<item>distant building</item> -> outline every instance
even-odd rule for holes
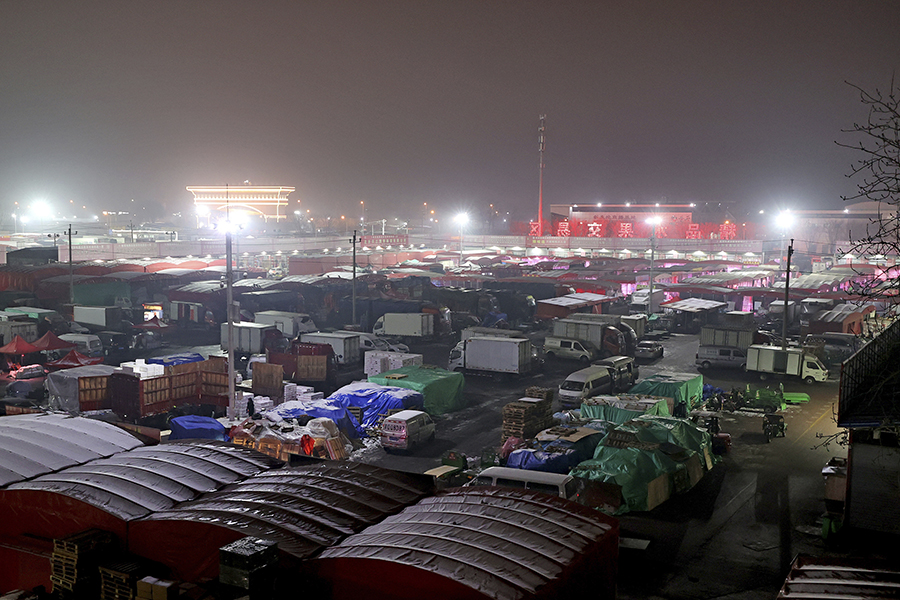
[[[230,214],[233,220],[237,215],[244,218],[261,217],[266,223],[271,219],[277,221],[288,218],[289,195],[295,191],[295,187],[279,186],[189,186],[185,188],[194,195],[194,203],[197,215],[197,225],[210,224],[225,217],[226,212]]]

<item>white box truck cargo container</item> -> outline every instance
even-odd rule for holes
[[[308,343],[328,344],[332,346],[337,363],[341,365],[356,365],[360,360],[360,347],[358,334],[350,332],[337,331],[339,332],[320,332],[304,333],[300,335],[300,341]]]
[[[523,374],[531,372],[534,367],[534,359],[530,340],[526,338],[492,337],[483,337],[477,336],[461,342],[450,353],[449,370],[454,371],[517,374]]]
[[[12,341],[17,335],[27,342],[35,342],[38,338],[38,326],[36,322],[28,320],[18,321],[10,320],[0,321],[0,345],[4,345]]]
[[[511,329],[501,329],[489,327],[468,327],[462,331],[461,340],[465,341],[473,337],[496,337],[519,338],[524,338],[525,336],[522,332]]]
[[[77,305],[73,307],[73,320],[94,330],[116,330],[121,325],[122,317],[122,309],[117,306],[85,306]]]
[[[427,313],[386,313],[376,321],[373,327],[373,332],[377,335],[421,338],[434,336],[434,315]]]
[[[761,380],[767,380],[770,375],[777,374],[798,377],[809,384],[818,381],[826,381],[828,377],[828,371],[819,359],[814,355],[806,353],[802,348],[789,348],[783,349],[777,346],[751,345],[747,352],[747,372],[758,372]]]
[[[263,311],[255,313],[254,320],[257,323],[269,325],[274,325],[280,331],[288,337],[294,339],[302,333],[314,332],[318,329],[308,314],[272,310],[274,311]]]
[[[262,354],[266,352],[265,343],[267,338],[272,335],[278,332],[276,326],[246,322],[233,323],[234,330],[233,335],[234,351],[243,354]],[[222,350],[228,350],[228,323],[226,322],[221,324],[221,329],[220,346]]]

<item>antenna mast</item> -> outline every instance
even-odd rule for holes
[[[543,181],[544,161],[545,141],[544,136],[546,115],[540,115],[539,140],[539,201],[538,224],[538,236],[544,236],[543,225]]]

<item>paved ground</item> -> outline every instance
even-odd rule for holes
[[[842,547],[826,545],[821,536],[821,517],[824,511],[822,468],[831,456],[847,454],[842,447],[816,447],[822,440],[816,436],[837,432],[833,417],[839,388],[836,381],[808,386],[798,382],[785,382],[785,390],[810,393],[810,403],[789,407],[785,412],[787,436],[767,443],[761,429],[762,415],[748,411],[722,414],[722,429],[733,435],[734,444],[731,452],[689,493],[675,497],[649,513],[633,513],[620,517],[622,536],[647,542],[645,550],[622,548],[619,559],[619,599],[696,599],[723,598],[739,600],[771,599],[777,594],[795,554],[880,553],[900,559],[893,547],[873,548],[870,543],[852,540]],[[437,441],[409,456],[387,455],[376,445],[355,453],[352,459],[418,474],[439,464],[441,455],[451,448],[475,457],[485,448],[499,445],[502,405],[521,396],[527,386],[553,387],[581,365],[559,361],[548,364],[544,375],[510,383],[482,377],[466,378],[466,409],[438,418]],[[657,372],[697,372],[693,362],[698,342],[696,336],[675,336],[665,341],[666,358],[640,366],[642,377]],[[741,372],[721,370],[703,374],[706,382],[726,389],[760,382]],[[413,351],[423,353],[427,363],[445,366],[450,343],[413,344]],[[171,347],[160,354],[179,350]]]

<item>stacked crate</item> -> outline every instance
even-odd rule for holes
[[[538,398],[526,397],[506,404],[501,411],[503,419],[501,445],[510,437],[515,437],[521,439],[533,438],[537,433],[553,425],[552,408],[552,390],[549,398]]]
[[[118,561],[107,563],[99,567],[101,591],[100,600],[135,600],[137,593],[137,581],[147,575],[147,566],[135,559],[126,558]]]
[[[109,532],[92,529],[76,534],[54,540],[54,549],[51,555],[51,580],[54,592],[65,594],[82,594],[91,587],[95,587],[100,560],[113,544],[114,538]]]

